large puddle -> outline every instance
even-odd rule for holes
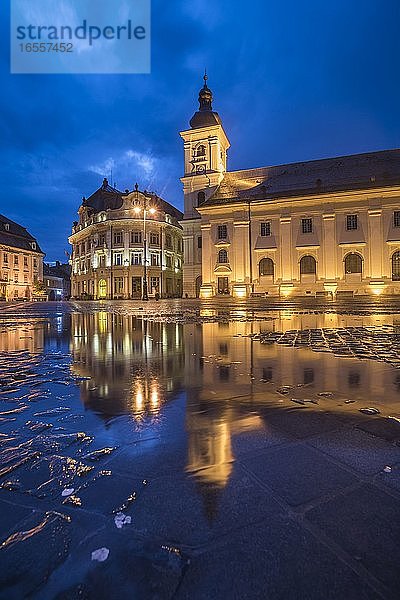
[[[100,518],[119,519],[117,528],[129,527],[132,518],[123,521],[152,478],[162,476],[164,467],[194,480],[194,493],[201,500],[205,520],[211,523],[218,509],[218,492],[229,485],[237,457],[250,449],[264,448],[270,431],[271,441],[284,416],[296,414],[285,434],[291,438],[304,437],[304,429],[313,424],[315,415],[335,418],[339,424],[367,424],[378,417],[396,421],[400,416],[400,316],[384,315],[295,314],[281,310],[254,321],[238,317],[232,322],[223,318],[212,322],[175,323],[144,320],[140,317],[99,311],[95,313],[64,312],[31,316],[27,313],[16,319],[3,315],[0,324],[0,473],[1,500],[27,508],[6,522],[1,533],[2,552],[11,551],[14,561],[27,560],[24,545],[42,536],[44,530],[63,532],[75,515],[94,514]],[[68,549],[62,533],[63,548],[53,566],[44,568],[46,574],[32,580],[28,567],[3,580],[4,588],[22,594],[38,592],[50,576],[49,598],[62,590],[65,577],[58,569],[78,541],[70,540]],[[167,546],[160,543],[156,552],[143,553],[153,562],[179,570],[170,557],[183,561],[180,548],[197,544],[166,535]],[[136,531],[147,532],[145,522]],[[35,518],[28,509],[40,511]],[[85,536],[92,532],[82,525]],[[162,547],[167,559],[159,553]]]

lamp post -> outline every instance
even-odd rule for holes
[[[147,268],[147,244],[146,223],[146,219],[147,213],[152,215],[157,211],[153,208],[147,209],[147,199],[146,196],[144,200],[143,215],[143,235],[144,243],[143,266],[143,275],[142,298],[143,301],[147,301],[148,299]],[[136,206],[134,210],[136,214],[140,214],[141,208]]]

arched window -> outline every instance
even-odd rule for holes
[[[316,274],[316,261],[314,257],[310,255],[306,255],[301,258],[300,263],[300,274]]]
[[[202,204],[205,200],[205,192],[203,191],[199,191],[197,195],[197,202],[198,206]]]
[[[226,250],[225,249],[221,249],[218,253],[218,263],[228,263],[228,254]]]
[[[349,253],[345,258],[345,274],[362,274],[362,258],[359,254],[353,253]]]
[[[265,275],[273,276],[274,274],[274,264],[271,258],[264,258],[260,261],[259,266],[259,275],[262,276],[267,276]]]
[[[196,150],[196,156],[199,157],[204,157],[206,154],[206,150],[204,145],[199,145]]]
[[[98,294],[99,298],[105,298],[107,294],[107,284],[106,280],[102,279],[101,279],[98,284]]]
[[[396,251],[392,256],[392,280],[395,281],[400,281],[400,251]]]

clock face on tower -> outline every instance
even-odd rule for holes
[[[199,174],[204,174],[206,169],[205,170],[205,165],[197,165],[196,168],[196,173]]]

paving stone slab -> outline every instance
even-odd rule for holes
[[[0,544],[7,538],[8,534],[15,530],[16,526],[22,521],[26,520],[33,515],[33,509],[13,503],[4,502],[0,500]]]
[[[7,600],[23,598],[32,594],[46,583],[53,570],[63,562],[68,556],[70,541],[69,529],[70,523],[68,519],[56,513],[35,515],[31,520],[25,521],[21,530],[14,532],[13,537],[9,536],[7,540],[3,542],[0,552],[0,588],[3,598],[7,598]]]
[[[400,420],[390,419],[386,417],[373,417],[373,418],[360,422],[358,428],[371,434],[377,437],[400,445]]]
[[[282,431],[296,438],[303,439],[332,431],[359,419],[359,416],[346,413],[342,414],[331,412],[327,412],[306,406],[299,408],[279,409],[266,411],[265,416],[265,421]]]
[[[75,507],[104,514],[115,512],[125,504],[129,504],[135,500],[144,488],[143,482],[129,477],[125,477],[107,470],[101,472],[94,478],[85,482],[84,486],[80,489],[78,488],[71,498],[71,504],[66,497],[65,502],[66,505],[74,505],[75,497],[78,501]]]
[[[385,440],[374,436],[359,429],[353,428],[328,433],[322,436],[309,441],[311,445],[321,450],[325,453],[352,467],[356,470],[366,474],[371,474],[378,473],[386,466],[400,461],[400,448]]]
[[[376,600],[381,597],[364,582],[346,565],[341,562],[334,554],[297,523],[284,517],[278,516],[236,532],[225,544],[216,546],[199,556],[193,557],[176,595],[176,600],[281,600],[319,600],[324,599],[339,600]]]
[[[400,590],[400,501],[372,486],[366,485],[348,494],[340,495],[328,502],[308,512],[307,517],[310,521],[319,527],[331,538],[348,553],[355,558],[379,580],[392,590]]]
[[[37,592],[34,598],[38,600],[70,600],[74,599],[101,600],[143,600],[152,599],[167,600],[172,598],[181,578],[187,561],[178,548],[164,546],[148,541],[144,542],[134,536],[132,529],[129,525],[119,530],[111,523],[106,528],[84,541],[53,574],[45,588]],[[109,553],[103,562],[94,561],[91,553],[102,548],[106,549]]]
[[[282,508],[270,495],[253,481],[245,471],[231,464],[221,464],[218,468],[204,469],[198,472],[196,476],[169,476],[158,478],[148,484],[146,490],[132,507],[131,515],[134,527],[144,535],[164,539],[169,543],[183,544],[187,546],[198,546],[248,524],[281,512]],[[223,477],[229,477],[229,481],[223,481]]]
[[[319,452],[301,445],[294,445],[284,448],[272,449],[256,456],[240,459],[241,463],[251,472],[255,474],[260,480],[269,486],[291,506],[297,506],[311,501],[333,492],[347,487],[357,482],[356,478],[327,459]]]
[[[158,439],[151,439],[133,444],[128,445],[121,449],[107,464],[107,469],[140,480],[146,480],[172,472],[177,471],[183,472],[187,465],[187,460],[188,452],[186,439],[172,440],[168,444]]]
[[[291,443],[295,441],[293,437],[267,425],[267,426],[251,431],[240,433],[233,436],[231,441],[232,449],[233,456],[240,456],[249,453],[256,452],[263,449]]]

